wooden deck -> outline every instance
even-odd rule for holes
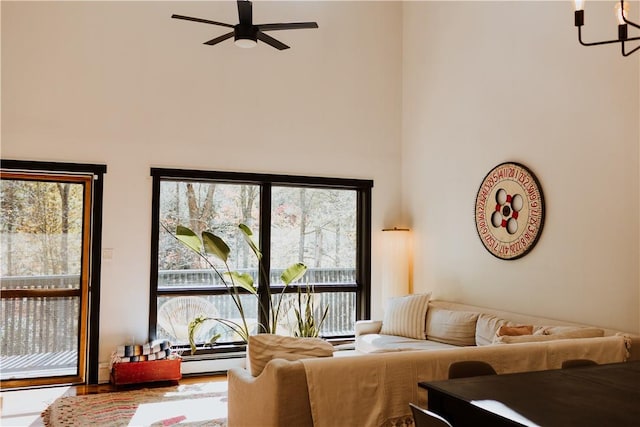
[[[49,376],[75,375],[77,372],[77,351],[65,351],[63,352],[37,353],[38,354],[11,356],[0,356],[0,379],[5,380],[14,379],[35,378]]]

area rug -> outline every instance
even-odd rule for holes
[[[226,427],[227,405],[227,382],[211,382],[167,387],[63,397],[56,399],[42,414],[43,423],[48,427],[95,426],[104,427],[137,426],[169,427],[171,426]]]

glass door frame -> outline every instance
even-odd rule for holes
[[[78,375],[19,379],[1,381],[2,389],[8,388],[66,384],[98,384],[99,347],[99,316],[102,222],[103,176],[106,172],[106,165],[10,160],[0,159],[0,169],[3,177],[29,180],[74,183],[82,183],[84,187],[83,202],[82,249],[80,289],[64,290],[42,290],[28,295],[32,297],[57,297],[80,296],[80,313],[78,357]],[[3,298],[7,297],[3,291]]]

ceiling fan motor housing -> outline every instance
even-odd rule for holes
[[[239,24],[234,27],[234,41],[238,42],[240,40],[248,40],[252,41],[254,46],[257,42],[257,37],[258,27],[251,25],[245,25]]]

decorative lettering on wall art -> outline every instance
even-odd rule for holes
[[[509,162],[498,165],[486,175],[481,184],[477,194],[475,206],[475,216],[476,228],[481,241],[487,250],[496,257],[507,260],[517,259],[527,254],[536,244],[540,236],[544,222],[544,200],[541,188],[537,179],[529,169],[518,163]]]

